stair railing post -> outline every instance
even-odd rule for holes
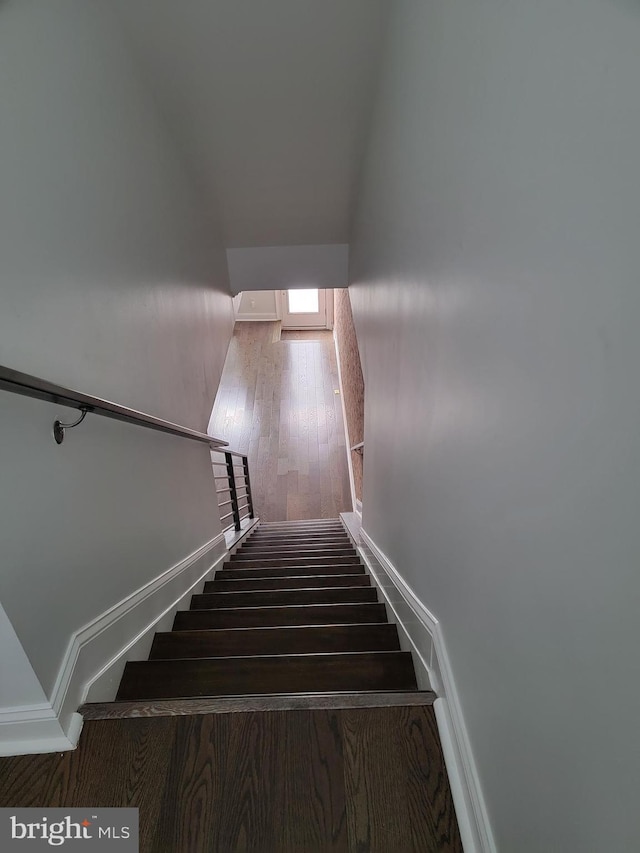
[[[254,510],[253,503],[250,480],[248,458],[245,454],[242,458],[248,504],[249,516],[252,520],[254,517]]]
[[[237,531],[241,530],[240,516],[237,491],[233,462],[233,457],[231,453],[225,452],[225,459],[230,491],[230,497],[232,504],[232,511],[235,529]]]

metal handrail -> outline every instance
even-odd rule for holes
[[[220,450],[216,452],[227,453],[228,453],[232,456],[241,458],[243,461],[246,457],[246,455],[236,451],[226,450]],[[214,463],[217,464],[225,464],[220,462],[221,463]]]
[[[77,409],[84,414],[75,424],[63,424],[59,421],[54,422],[54,436],[58,444],[62,443],[65,429],[78,425],[84,418],[85,413],[90,413],[159,431],[207,444],[212,448],[227,447],[228,442],[154,416],[90,395],[5,367],[0,365],[0,388],[20,395],[43,400]]]
[[[65,430],[78,426],[89,413],[98,415],[207,444],[213,452],[224,453],[224,462],[213,462],[213,464],[225,468],[227,472],[222,476],[214,476],[214,480],[226,479],[229,487],[216,490],[216,494],[230,492],[230,500],[219,503],[219,507],[231,505],[231,512],[222,516],[220,520],[234,519],[224,530],[234,527],[239,532],[241,528],[241,521],[248,516],[240,514],[242,510],[249,509],[248,518],[254,518],[254,514],[247,455],[228,449],[228,442],[203,433],[94,396],[85,394],[31,375],[0,365],[0,389],[76,409],[82,414],[74,423],[65,424],[58,420],[54,421],[53,434],[58,445],[64,440]],[[243,500],[248,500],[248,505],[238,505]],[[238,489],[246,490],[246,494],[239,494]],[[242,470],[236,472],[236,466]]]

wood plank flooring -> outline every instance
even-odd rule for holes
[[[432,707],[406,707],[366,709],[256,712],[87,722],[76,752],[0,759],[0,806],[131,806],[140,808],[141,853],[232,853],[249,850],[258,853],[326,853],[332,851],[399,853],[462,850]]]
[[[313,338],[299,337],[277,340],[277,324],[268,322],[244,322],[236,324],[209,426],[209,432],[228,441],[233,449],[248,454],[255,510],[263,521],[279,521],[310,518],[336,518],[341,512],[352,511],[345,438],[340,395],[335,393],[339,386],[332,332],[313,332]]]

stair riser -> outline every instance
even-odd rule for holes
[[[188,630],[230,628],[245,628],[279,626],[366,623],[378,623],[387,621],[385,605],[381,603],[352,604],[233,609],[179,611],[175,617],[173,630]]]
[[[339,541],[349,541],[349,536],[345,533],[331,532],[319,533],[314,534],[304,533],[297,534],[293,533],[271,534],[263,534],[257,533],[247,538],[243,544],[251,544],[261,541],[290,541],[297,542],[305,540],[316,541],[328,541],[332,540]]]
[[[338,527],[342,530],[345,530],[339,518],[311,518],[309,519],[300,519],[293,521],[261,521],[258,530],[281,530],[302,527]]]
[[[256,528],[249,534],[249,538],[264,536],[301,535],[347,535],[348,531],[341,525],[324,526],[309,528],[266,528],[262,526]]]
[[[317,551],[318,550],[328,550],[332,551],[346,548],[355,550],[352,544],[349,540],[326,542],[321,540],[308,542],[307,544],[295,542],[292,543],[289,538],[280,542],[258,542],[244,545],[238,550],[245,551],[251,551],[272,550],[276,549],[284,551],[307,550]]]
[[[236,568],[216,571],[215,578],[223,580],[258,578],[280,578],[305,576],[325,575],[365,574],[364,566],[360,565],[338,565],[310,566],[266,568],[242,569]]]
[[[244,592],[222,592],[194,595],[191,600],[191,610],[236,607],[255,607],[341,603],[356,602],[377,602],[377,592],[375,588],[369,587],[359,587],[357,588],[315,589],[302,589]]]
[[[396,626],[389,624],[363,625],[222,630],[214,631],[190,631],[156,634],[149,659],[173,659],[225,656],[322,653],[368,651],[400,650]]]
[[[277,548],[262,550],[242,550],[233,555],[230,559],[233,562],[242,562],[248,559],[253,560],[308,559],[320,558],[324,559],[348,557],[352,558],[357,556],[355,549],[351,548],[332,549],[292,549],[283,551]]]
[[[199,696],[339,691],[386,690],[417,690],[410,653],[401,652],[367,653],[315,657],[245,658],[134,662],[126,665],[117,700],[148,699]]]
[[[339,563],[343,565],[356,565],[360,563],[358,556],[341,556],[339,557],[297,557],[273,559],[234,559],[224,563],[224,569],[230,568],[241,567],[247,568],[294,567],[298,565],[317,566],[329,565],[335,563]]]
[[[341,526],[337,527],[334,525],[323,527],[310,527],[272,528],[266,529],[261,527],[249,536],[252,539],[258,536],[343,536],[348,532]]]
[[[246,590],[268,590],[306,588],[366,587],[370,587],[370,578],[366,575],[335,575],[326,577],[309,575],[305,577],[275,578],[263,578],[231,580],[217,579],[205,583],[204,594],[219,592],[236,592]]]
[[[247,553],[276,550],[274,551],[287,551],[310,550],[314,551],[319,550],[351,549],[353,546],[350,540],[340,542],[308,541],[293,543],[288,537],[286,540],[271,542],[257,543],[249,545],[248,544],[237,550],[236,553],[242,552]]]

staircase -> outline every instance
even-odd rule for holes
[[[270,696],[304,694],[385,693],[418,693],[411,653],[401,651],[396,626],[387,622],[386,611],[339,519],[294,522],[260,523],[201,593],[192,597],[190,610],[177,612],[171,633],[156,633],[148,661],[127,662],[115,704],[212,697]]]

